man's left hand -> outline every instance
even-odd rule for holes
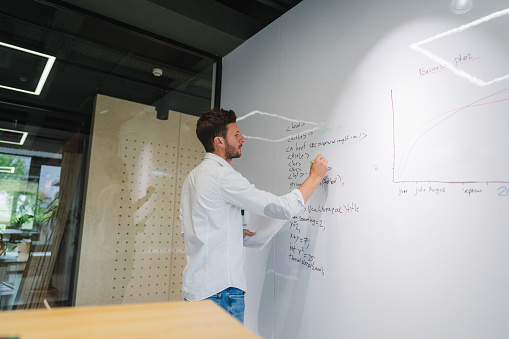
[[[253,236],[257,233],[253,232],[252,232],[247,229],[243,229],[243,237],[245,238],[247,236]]]

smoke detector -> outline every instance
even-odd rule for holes
[[[163,70],[159,68],[153,68],[152,73],[154,76],[158,77],[162,75],[163,74]]]

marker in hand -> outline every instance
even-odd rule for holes
[[[327,159],[320,154],[315,158],[315,159],[311,161],[310,171],[310,175],[313,173],[320,172],[324,172],[320,175],[324,176],[328,170],[327,163],[328,163]]]
[[[245,238],[247,236],[253,236],[257,233],[256,232],[252,232],[250,231],[246,228],[247,226],[245,218],[245,211],[243,210],[241,210],[242,219],[243,229],[243,238]]]

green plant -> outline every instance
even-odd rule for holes
[[[23,216],[11,218],[11,226],[15,226],[13,228],[17,229],[21,229],[23,225],[24,224],[31,219],[35,218],[34,217],[33,215],[25,214],[21,215]]]

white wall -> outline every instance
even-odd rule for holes
[[[329,180],[318,188],[306,211],[286,225],[270,246],[261,252],[247,251],[248,286],[246,325],[266,338],[508,338],[509,275],[506,260],[509,254],[508,201],[509,171],[508,135],[505,131],[509,101],[509,79],[482,84],[509,74],[508,51],[509,14],[478,25],[473,21],[509,7],[506,1],[475,1],[473,9],[464,15],[452,14],[448,1],[356,1],[306,0],[223,59],[223,106],[242,116],[257,110],[274,116],[256,114],[238,122],[244,135],[259,138],[246,140],[242,158],[233,165],[260,188],[282,194],[301,183],[312,158],[321,152],[330,160]],[[425,55],[409,45],[437,36],[424,45]],[[467,24],[461,32],[450,31]]]

